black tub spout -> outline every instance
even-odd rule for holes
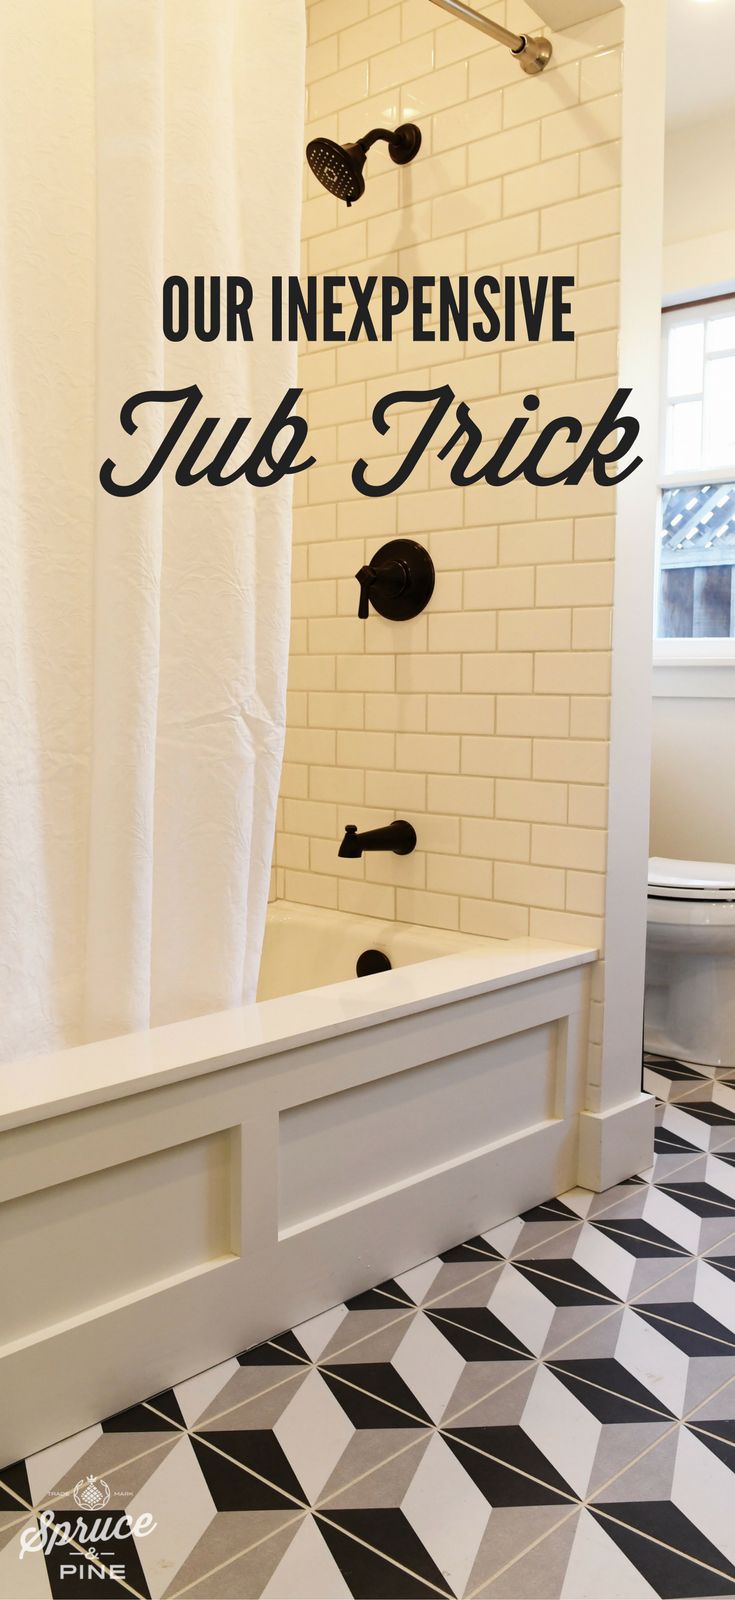
[[[358,859],[366,852],[386,851],[403,856],[408,855],[416,849],[417,835],[412,825],[405,820],[397,820],[386,826],[359,834],[356,825],[348,825],[338,853],[341,858]]]

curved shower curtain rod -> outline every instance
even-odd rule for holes
[[[509,48],[525,73],[534,75],[543,71],[552,56],[552,47],[548,39],[542,36],[533,38],[525,35],[518,35],[485,17],[462,0],[433,0],[433,2],[454,16],[465,21]]]

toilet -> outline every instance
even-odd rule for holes
[[[713,863],[654,858],[649,863],[644,1043],[646,1051],[708,1066],[735,1068],[735,864]]]

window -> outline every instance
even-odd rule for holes
[[[659,538],[656,631],[658,640],[735,641],[735,296],[664,313],[663,370],[662,483],[661,529]],[[735,655],[735,645],[719,644],[710,653]],[[695,655],[691,645],[683,653]]]

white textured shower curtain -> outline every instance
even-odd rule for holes
[[[266,422],[295,377],[292,347],[271,344],[263,303],[255,343],[165,343],[161,323],[161,288],[166,274],[235,274],[255,280],[259,300],[272,276],[297,272],[303,136],[304,0],[2,0],[0,7],[0,991],[0,1060],[237,1005],[253,997],[262,939],[283,741],[290,571],[290,486],[176,487],[170,475],[139,496],[117,500],[103,493],[97,475],[105,457],[133,464],[118,418],[122,402],[138,391],[199,383],[205,414],[222,418],[223,431],[241,414]]]

